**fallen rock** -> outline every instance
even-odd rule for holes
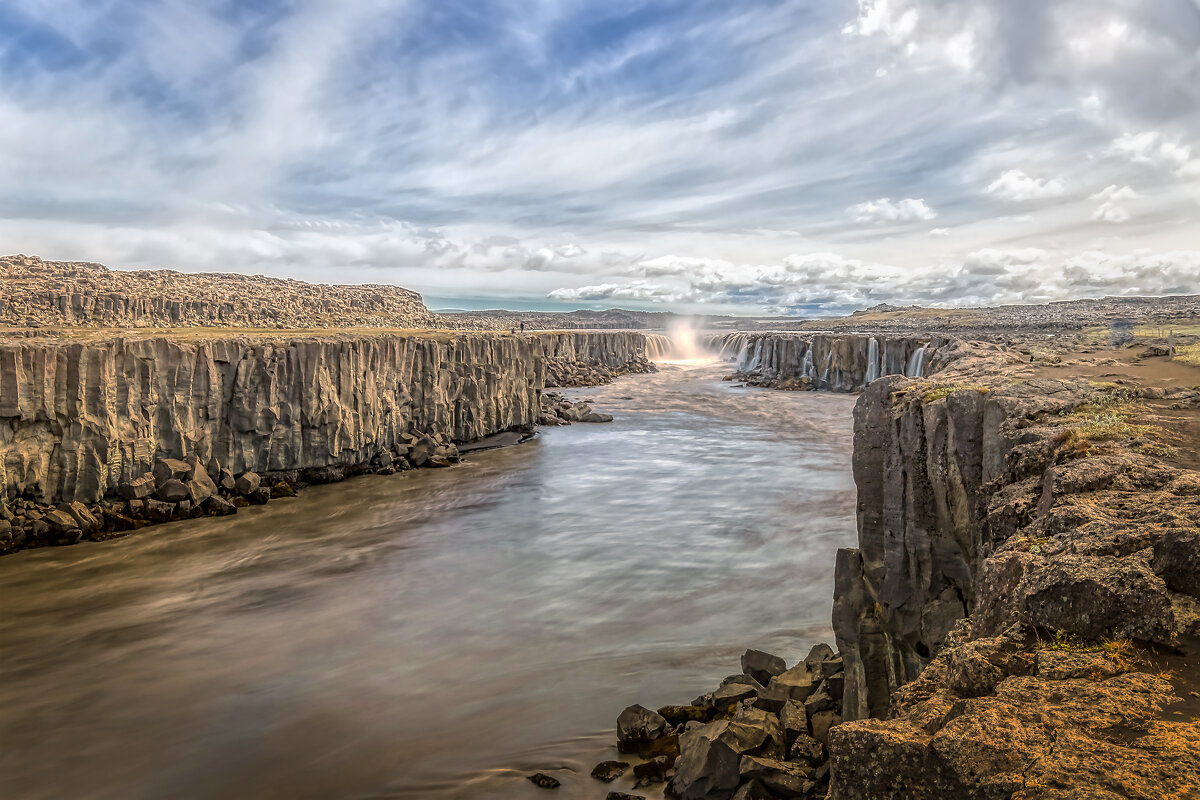
[[[236,479],[235,490],[242,495],[248,497],[254,494],[259,488],[261,484],[261,478],[256,472],[245,472]]]
[[[191,495],[188,487],[181,481],[174,478],[170,478],[161,483],[155,494],[156,499],[166,503],[177,503],[189,499]]]
[[[668,705],[658,709],[657,713],[666,719],[669,724],[677,726],[692,721],[705,722],[709,719],[711,706],[707,707],[696,705],[681,706],[677,705]]]
[[[153,475],[145,475],[140,478],[134,479],[126,483],[123,483],[118,486],[118,495],[124,499],[129,500],[139,500],[147,498],[153,495],[157,487],[156,481]]]
[[[765,687],[772,678],[783,673],[787,668],[783,658],[765,652],[752,649],[748,649],[741,659],[741,665],[743,672],[751,676]]]
[[[800,798],[810,792],[815,786],[814,776],[815,772],[809,767],[782,761],[751,756],[744,756],[739,763],[739,772],[743,778],[757,781],[769,791],[783,798]]]
[[[606,796],[606,800],[646,800],[645,796],[637,795],[633,795],[626,793],[613,791],[608,793]]]
[[[170,458],[161,458],[155,460],[152,472],[157,487],[161,489],[163,485],[172,480],[181,482],[189,473],[190,469],[188,464],[182,460]]]
[[[812,695],[817,688],[812,675],[806,662],[802,663],[772,678],[762,695],[762,700],[774,710],[780,709],[786,701],[790,699],[804,702]]]
[[[223,516],[236,514],[238,510],[237,506],[216,494],[207,498],[204,502],[204,509],[206,513],[215,516]]]
[[[636,779],[634,789],[642,788],[656,784],[665,782],[672,760],[665,756],[660,756],[641,764],[634,766],[633,772]]]

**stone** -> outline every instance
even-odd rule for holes
[[[236,491],[237,483],[230,470],[222,469],[218,474],[217,484],[219,489],[226,494],[231,494]]]
[[[671,761],[667,756],[658,756],[644,763],[635,765],[633,769],[635,779],[634,790],[656,784],[665,782],[667,774]]]
[[[763,785],[756,780],[753,779],[741,785],[733,795],[731,800],[776,800],[775,796],[768,791]]]
[[[536,773],[527,777],[527,779],[539,788],[550,789],[556,789],[560,787],[560,782],[556,779],[543,773]]]
[[[101,528],[102,524],[83,503],[76,501],[71,503],[62,505],[60,509],[71,516],[75,523],[74,527],[78,527],[85,533],[89,533],[97,531]]]
[[[253,495],[259,488],[261,484],[261,478],[257,473],[248,471],[239,475],[236,481],[235,490],[240,494],[246,497]]]
[[[608,793],[606,796],[606,800],[647,800],[643,795],[634,795],[622,792],[613,791]]]
[[[804,702],[817,689],[806,661],[772,678],[761,697],[773,710],[781,708],[788,699]]]
[[[711,704],[707,707],[696,705],[681,706],[677,705],[669,705],[657,709],[657,713],[665,719],[672,725],[677,725],[691,721],[705,722],[709,719]]]
[[[596,765],[591,772],[591,777],[605,783],[609,783],[623,775],[629,769],[630,763],[622,761],[609,760]]]
[[[826,688],[826,682],[822,682],[816,691],[805,700],[804,705],[806,715],[811,719],[821,712],[835,710],[836,706],[835,700]]]
[[[119,484],[118,489],[118,495],[127,500],[139,500],[147,498],[153,495],[157,487],[156,481],[153,475],[145,475],[125,483]]]
[[[808,665],[811,671],[816,672],[825,661],[835,659],[836,655],[832,648],[826,643],[819,643],[811,648],[809,654],[804,658],[804,663]]]
[[[146,511],[146,516],[151,522],[162,523],[170,521],[174,513],[174,504],[154,499],[150,499],[145,501]]]
[[[160,484],[155,494],[155,499],[168,503],[176,503],[190,499],[191,494],[187,486],[182,481],[172,478],[166,480]]]
[[[292,497],[296,497],[296,490],[288,483],[284,481],[278,481],[270,488],[269,495],[269,499]]]
[[[783,761],[752,756],[744,756],[739,763],[739,773],[745,779],[757,781],[769,791],[781,798],[802,798],[816,786],[813,777],[816,773],[807,766]]]
[[[187,461],[190,471],[185,483],[189,492],[189,498],[195,507],[218,492],[218,488],[205,469],[195,457],[189,457]]]
[[[182,482],[190,473],[190,467],[185,461],[171,458],[161,458],[154,460],[153,475],[156,485],[160,489],[170,480]]]
[[[779,713],[779,718],[785,737],[785,742],[789,747],[797,736],[808,733],[808,719],[804,705],[797,701],[789,699],[784,704]]]
[[[825,744],[813,737],[803,734],[797,737],[790,747],[788,761],[803,763],[816,767],[827,760]]]
[[[671,791],[682,800],[722,800],[729,797],[742,781],[738,768],[741,755],[736,737],[728,736],[729,720],[720,720],[684,734],[680,739],[681,755],[675,767],[676,773],[671,783]]]
[[[713,708],[720,713],[724,713],[741,701],[758,697],[760,691],[748,683],[729,683],[716,690],[712,695]]]
[[[765,687],[772,678],[786,671],[786,662],[781,657],[749,648],[741,658],[741,665],[743,672],[751,676]]]
[[[251,504],[258,505],[265,505],[272,497],[272,491],[266,487],[261,487],[246,496],[246,498]]]
[[[69,530],[78,528],[78,524],[74,517],[60,509],[51,509],[44,514],[43,519],[50,527],[50,529],[57,533],[63,533]]]
[[[233,503],[217,495],[214,495],[207,498],[204,502],[203,507],[205,512],[214,516],[223,516],[237,514],[238,508]]]
[[[740,707],[730,720],[726,735],[737,742],[736,748],[739,753],[752,753],[774,758],[783,758],[786,752],[786,737],[778,717],[764,710],[752,707]]]
[[[635,752],[645,745],[665,735],[668,727],[667,720],[655,712],[637,704],[626,708],[618,717],[617,728],[618,750],[623,753]]]
[[[832,711],[823,711],[810,718],[810,726],[812,737],[822,744],[828,745],[828,735],[831,728],[841,723],[841,719],[839,715]]]

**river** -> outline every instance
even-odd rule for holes
[[[20,552],[0,559],[0,798],[602,798],[609,789],[629,790],[630,777],[606,787],[587,776],[594,763],[615,756],[613,722],[624,705],[686,702],[738,669],[738,656],[749,645],[780,653],[792,664],[816,641],[829,640],[834,550],[853,543],[855,495],[850,466],[853,396],[748,390],[720,381],[724,365],[678,364],[596,389],[568,391],[616,417],[612,424],[549,429],[525,446],[477,454],[456,468],[357,478],[225,517],[165,525],[116,541]],[[547,771],[565,784],[556,794],[535,788],[524,776]]]

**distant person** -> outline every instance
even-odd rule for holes
[[[520,331],[523,335],[525,332],[525,323],[521,321],[520,326]]]

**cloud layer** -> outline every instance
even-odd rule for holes
[[[975,0],[863,0],[778,2],[521,0],[301,0],[253,3],[12,0],[0,14],[0,250],[138,266],[258,271],[317,280],[395,282],[441,297],[544,298],[553,303],[837,311],[882,301],[950,304],[1049,299],[1092,294],[1200,291],[1194,281],[1200,195],[1200,11],[1192,0]]]

